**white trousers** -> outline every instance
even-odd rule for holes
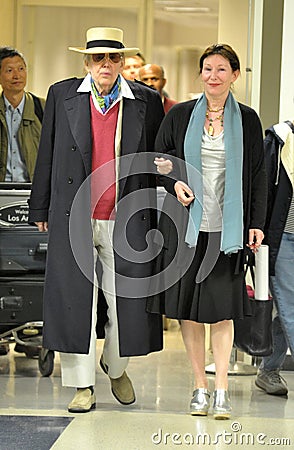
[[[105,337],[103,351],[103,358],[109,369],[107,374],[112,378],[117,378],[121,376],[128,364],[129,358],[119,356],[119,346],[118,325],[116,304],[114,259],[112,241],[114,221],[107,221],[92,219],[94,251],[94,268],[96,264],[97,257],[99,257],[103,271],[102,276],[101,285],[108,307],[107,313],[108,317],[108,321],[105,326]],[[60,353],[62,385],[70,387],[86,387],[95,385],[96,359],[96,324],[97,318],[98,284],[96,271],[94,277],[91,331],[89,354]]]

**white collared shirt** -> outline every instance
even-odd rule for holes
[[[115,140],[115,146],[116,168],[116,202],[118,197],[118,189],[119,163],[120,150],[121,142],[122,120],[122,113],[123,109],[122,106],[123,102],[123,98],[127,98],[135,101],[135,97],[128,84],[123,77],[119,74],[121,82],[121,89],[117,98],[108,109],[105,114],[117,103],[120,102],[119,107],[118,117],[116,129]],[[90,92],[92,97],[95,108],[102,114],[103,113],[92,91],[91,84],[91,75],[92,74],[88,73],[77,90],[77,92]]]
[[[5,108],[6,108],[5,114],[8,133],[8,146],[7,163],[5,181],[10,182],[25,182],[29,181],[29,177],[26,166],[21,151],[18,140],[18,134],[19,128],[21,124],[22,118],[25,102],[25,94],[24,94],[20,103],[15,109],[4,95]]]
[[[119,74],[120,79],[121,83],[121,89],[117,98],[111,105],[108,109],[105,114],[117,103],[124,97],[130,99],[134,100],[135,98],[133,93],[125,79]],[[91,92],[92,99],[96,109],[102,114],[104,114],[103,113],[94,94],[93,94],[91,86],[91,75],[92,74],[88,73],[77,90],[77,92]]]

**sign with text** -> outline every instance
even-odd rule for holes
[[[25,202],[14,203],[10,204],[0,207],[0,225],[13,226],[24,225],[28,223],[28,219],[29,211],[28,204]]]

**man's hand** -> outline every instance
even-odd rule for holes
[[[38,229],[40,232],[44,232],[48,231],[48,222],[35,222],[36,226],[37,224]]]
[[[156,157],[155,156],[154,163],[157,167],[157,170],[160,175],[168,175],[173,169],[173,165],[171,160],[160,157],[162,158]]]

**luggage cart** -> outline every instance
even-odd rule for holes
[[[40,233],[36,227],[28,224],[28,208],[27,199],[29,198],[31,185],[27,183],[20,184],[0,183],[0,344],[13,343],[22,345],[27,357],[34,357],[36,347],[39,351],[38,358],[39,369],[42,376],[51,376],[54,366],[54,352],[43,348],[41,342],[43,322],[43,291],[47,246],[47,233]]]

